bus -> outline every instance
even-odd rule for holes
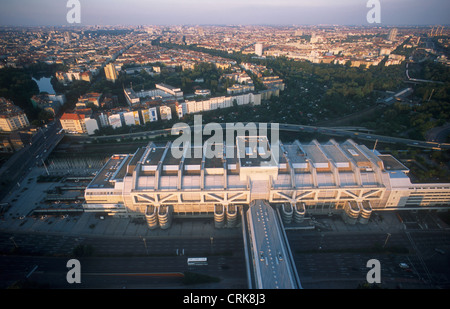
[[[208,265],[207,258],[205,257],[197,257],[195,258],[189,258],[187,259],[187,263],[189,266],[198,265]]]

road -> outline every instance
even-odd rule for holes
[[[245,268],[241,270],[242,260],[234,257],[228,258],[212,256],[208,258],[208,266],[187,266],[186,257],[181,256],[167,257],[110,257],[78,258],[81,267],[80,284],[73,283],[69,284],[65,278],[70,269],[66,265],[70,258],[58,257],[18,256],[0,256],[0,271],[1,275],[0,288],[6,288],[15,282],[26,278],[44,288],[70,289],[74,288],[85,289],[115,289],[122,288],[143,289],[154,288],[158,289],[165,288],[189,288],[181,282],[182,274],[187,271],[205,274],[221,278],[221,283],[209,284],[209,288],[246,288]]]
[[[0,177],[9,180],[9,186],[0,192],[0,200],[10,193],[14,186],[23,180],[33,166],[42,165],[52,151],[65,135],[57,133],[61,130],[59,121],[55,121],[48,124],[46,128],[42,128],[33,136],[30,144],[25,146],[25,147],[14,154],[0,169]]]
[[[247,289],[247,277],[244,247],[244,240],[239,232],[232,235],[227,233],[212,239],[207,235],[189,236],[186,230],[171,236],[138,236],[88,235],[79,236],[75,233],[18,231],[11,232],[3,231],[0,235],[0,288],[5,288],[30,274],[30,280],[44,286],[54,288],[183,288],[177,276],[160,276],[154,274],[192,271],[219,277],[221,281],[205,288]],[[374,258],[380,260],[382,286],[388,288],[450,288],[450,229],[438,224],[433,215],[427,212],[417,217],[411,212],[402,212],[401,216],[405,230],[400,227],[396,216],[385,216],[379,223],[373,222],[366,226],[351,229],[338,219],[334,223],[332,231],[300,230],[290,230],[286,231],[293,257],[303,288],[356,288],[359,283],[366,283],[367,261]],[[65,263],[73,256],[73,251],[79,244],[92,246],[94,253],[92,257],[79,258],[82,268],[82,285],[69,285],[65,279],[68,270]],[[209,261],[208,266],[187,267],[186,257],[207,256]],[[393,254],[367,250],[384,244],[389,248],[406,248],[410,252]],[[409,272],[399,268],[399,263],[407,263],[411,268]]]
[[[427,140],[440,143],[444,143],[450,135],[450,124],[446,124],[446,125],[439,127],[434,128],[430,130],[427,134]]]
[[[386,233],[337,233],[297,231],[291,231],[287,233],[299,275],[305,288],[356,288],[358,284],[366,282],[366,275],[369,270],[366,266],[367,261],[371,259],[379,259],[381,266],[381,284],[386,288],[450,288],[450,269],[449,265],[450,231],[431,231],[409,230],[405,232],[392,232],[388,239]],[[381,246],[387,241],[387,248],[394,247],[407,248],[409,253],[390,254],[368,251],[376,245]],[[408,271],[399,268],[399,263],[406,263],[412,268]],[[436,252],[435,248],[445,249],[444,254]]]
[[[0,249],[4,252],[10,252],[17,244],[23,254],[17,255],[0,255],[0,287],[5,288],[14,282],[24,278],[37,266],[36,270],[30,275],[29,280],[50,288],[128,288],[187,288],[181,284],[179,273],[190,271],[221,278],[221,282],[214,284],[218,288],[246,288],[247,282],[242,239],[238,237],[215,238],[169,237],[148,238],[144,241],[141,237],[86,237],[66,236],[47,234],[39,234],[1,233],[0,238]],[[80,257],[82,284],[67,284],[66,277],[68,269],[66,265],[67,261],[73,257],[72,251],[78,244],[89,245],[94,249],[94,257]],[[208,266],[187,266],[187,257],[208,256]]]
[[[414,147],[430,148],[435,149],[450,149],[450,144],[431,142],[422,141],[400,138],[357,132],[333,128],[319,127],[299,125],[287,124],[279,124],[280,130],[299,132],[319,133],[338,136],[362,139],[371,141],[376,142],[374,141],[389,143],[396,143]]]
[[[344,137],[361,139],[375,142],[375,141],[394,144],[396,143],[413,147],[429,148],[434,149],[450,149],[450,144],[416,140],[386,136],[370,134],[341,129],[324,127],[290,124],[279,124],[279,130],[283,131],[317,133]],[[114,140],[124,138],[154,137],[164,135],[171,135],[171,129],[164,129],[162,130],[158,130],[125,134],[105,136],[95,136],[69,135],[72,137],[83,140]],[[225,129],[227,125],[222,123],[220,125]],[[258,126],[260,123],[254,123]],[[268,126],[270,131],[270,123]],[[248,123],[244,123],[245,126]]]
[[[409,62],[407,62],[406,65],[406,71],[405,71],[408,82],[421,83],[431,83],[444,84],[444,82],[431,80],[427,80],[421,79],[411,78],[409,74]],[[434,48],[434,42],[430,41],[430,39],[428,39],[427,43],[426,41],[427,48],[435,49]],[[412,56],[408,59],[412,60]],[[419,61],[419,63],[421,62],[423,61]],[[431,44],[431,48],[430,46]],[[425,59],[427,59],[426,57]]]
[[[300,287],[297,281],[291,265],[287,249],[284,245],[283,239],[283,235],[278,224],[275,211],[266,203],[258,199],[253,206],[251,206],[247,213],[252,246],[256,281],[255,288],[270,289],[295,289]]]
[[[29,279],[44,287],[69,289],[77,288],[186,288],[175,273],[190,271],[206,274],[221,278],[220,282],[207,288],[247,288],[247,281],[243,241],[239,236],[234,237],[216,238],[212,241],[208,238],[175,237],[147,238],[145,244],[141,237],[79,237],[66,235],[4,233],[0,234],[0,247],[4,253],[17,245],[30,253],[23,255],[0,255],[0,287],[4,288],[29,275]],[[361,283],[365,283],[368,270],[366,266],[367,261],[374,258],[380,260],[382,286],[388,288],[450,288],[450,230],[423,230],[409,229],[405,231],[392,232],[388,239],[386,232],[346,232],[286,231],[297,269],[304,288],[355,288]],[[81,265],[81,284],[68,284],[66,280],[67,269],[66,264],[71,257],[70,253],[77,244],[92,245],[95,253],[93,257],[79,257]],[[390,254],[377,252],[368,252],[366,249],[385,244],[387,248],[399,247],[408,249],[409,253]],[[208,254],[208,266],[187,266],[186,261],[187,256],[204,256]],[[399,263],[407,263],[411,268],[409,272],[399,268]],[[445,253],[437,252],[436,248],[441,249]]]

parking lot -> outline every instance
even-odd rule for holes
[[[82,205],[83,200],[76,197],[83,194],[82,190],[58,190],[58,187],[79,186],[88,184],[82,181],[75,182],[75,180],[66,182],[59,181],[51,182],[37,182],[38,177],[47,173],[44,167],[36,167],[30,173],[4,201],[12,205],[0,220],[0,230],[7,231],[19,231],[23,233],[54,233],[68,235],[118,236],[178,236],[231,235],[240,234],[240,229],[215,229],[212,219],[205,221],[174,220],[170,229],[164,230],[160,229],[150,230],[144,222],[129,218],[120,218],[88,212],[83,212]],[[52,174],[61,178],[63,174]]]

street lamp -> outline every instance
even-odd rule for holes
[[[11,236],[10,239],[13,243],[15,247],[15,248],[19,248],[18,247],[15,241],[13,236]]]
[[[43,159],[41,157],[41,160],[43,164],[43,166],[44,166],[48,176],[49,174],[49,172],[45,163]]]
[[[384,249],[386,245],[388,241],[388,240],[391,235],[390,233],[387,233],[387,236],[385,242],[383,246]]]
[[[142,240],[143,239],[144,244],[146,251],[147,256],[148,254],[148,249],[146,244],[146,240],[143,236]]]

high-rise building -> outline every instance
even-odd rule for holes
[[[396,40],[396,36],[398,31],[397,28],[393,28],[389,31],[388,35],[388,39],[389,41],[393,41]]]
[[[111,63],[109,63],[109,64],[105,66],[105,75],[107,80],[113,82],[114,82],[117,80],[118,76],[118,74],[116,70],[114,65]]]
[[[29,122],[27,116],[22,110],[22,109],[15,105],[10,101],[4,98],[0,98],[0,131],[6,131],[11,132],[29,126]]]
[[[255,46],[255,54],[258,56],[262,56],[263,54],[263,44],[261,43],[256,43]]]

